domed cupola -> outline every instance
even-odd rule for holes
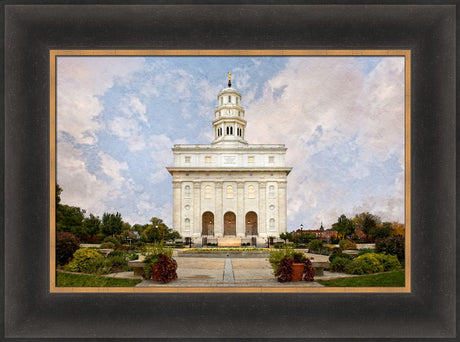
[[[245,111],[241,105],[241,94],[231,86],[231,74],[229,71],[228,76],[228,87],[219,92],[217,97],[218,105],[215,110],[215,118],[213,122],[213,125],[215,133],[215,138],[211,144],[239,145],[242,144],[247,145],[245,138],[245,130],[247,122],[244,118]]]

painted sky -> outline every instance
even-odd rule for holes
[[[57,57],[57,181],[63,189],[62,203],[77,206],[101,217],[104,212],[120,212],[126,222],[145,224],[155,215],[172,227],[172,188],[171,177],[165,168],[173,163],[172,146],[177,143],[208,144],[213,140],[212,121],[219,91],[226,87],[228,70],[232,73],[232,86],[241,92],[247,122],[246,139],[250,144],[281,143],[287,146],[287,166],[294,167],[288,178],[288,231],[297,229],[301,223],[308,229],[317,229],[321,223],[328,229],[342,213],[350,217],[365,210],[378,215],[385,221],[404,221],[404,57]]]

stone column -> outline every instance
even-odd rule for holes
[[[259,182],[258,186],[259,190],[259,199],[258,208],[259,206],[258,215],[258,228],[259,236],[266,237],[267,237],[267,229],[268,231],[266,220],[267,220],[266,215],[266,183],[264,182]]]
[[[245,235],[245,218],[244,207],[245,193],[244,182],[238,182],[237,185],[237,198],[236,219],[236,233],[237,237],[244,237]]]
[[[278,234],[283,233],[281,232],[286,232],[287,228],[287,199],[286,190],[287,182],[285,181],[280,181],[282,182],[278,182],[278,205],[279,209],[278,220]]]
[[[173,229],[176,230],[183,236],[183,229],[181,219],[182,221],[182,183],[179,181],[173,181]]]
[[[192,235],[195,237],[201,236],[201,229],[202,231],[201,222],[201,182],[193,182],[193,218]]]
[[[223,203],[222,194],[222,189],[223,185],[222,182],[215,182],[215,203],[214,232],[215,236],[223,237],[223,216],[222,207]]]

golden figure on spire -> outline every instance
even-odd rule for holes
[[[231,74],[232,73],[228,72],[228,87],[231,87]]]

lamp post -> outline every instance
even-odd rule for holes
[[[300,225],[301,237],[301,243],[305,242],[304,241],[303,236],[303,224]]]

